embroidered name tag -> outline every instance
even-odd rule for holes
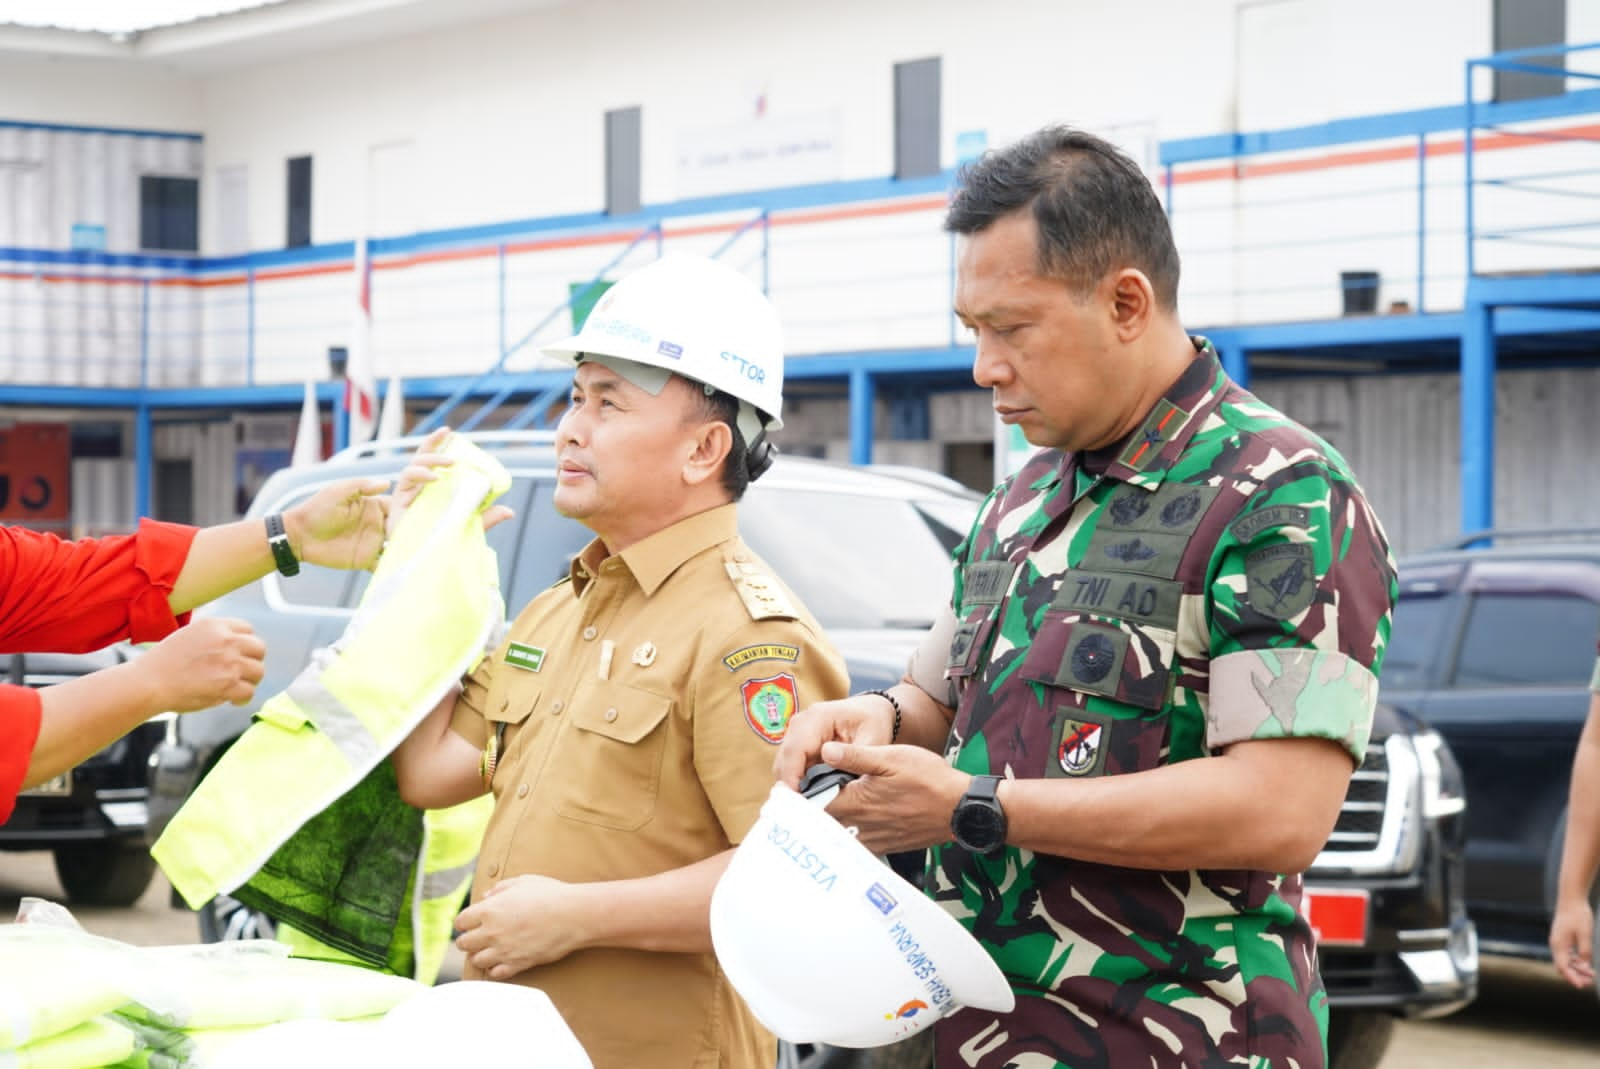
[[[546,652],[543,648],[514,642],[510,643],[505,656],[505,661],[508,665],[533,672],[540,671]]]
[[[729,671],[735,671],[747,663],[759,660],[778,660],[797,663],[799,653],[798,646],[774,644],[763,644],[743,647],[724,657],[721,661]]]

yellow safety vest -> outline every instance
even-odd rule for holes
[[[488,794],[453,808],[423,813],[400,802],[387,755],[497,642],[505,619],[495,556],[484,539],[480,515],[511,483],[500,463],[458,435],[441,449],[455,461],[419,494],[393,533],[360,604],[341,638],[260,709],[253,722],[177,813],[151,851],[175,888],[193,909],[225,892],[317,941],[372,966],[431,982],[442,963],[494,800]]]

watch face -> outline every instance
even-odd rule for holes
[[[999,808],[991,803],[975,802],[969,800],[958,809],[955,831],[958,842],[967,849],[978,852],[989,852],[1003,844],[1005,833],[1005,818]]]

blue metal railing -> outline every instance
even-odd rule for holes
[[[508,346],[503,344],[498,360],[487,370],[463,385],[443,401],[411,431],[415,434],[425,434],[445,424],[450,415],[461,403],[482,390],[493,380],[504,373],[507,361],[564,313],[570,315],[574,305],[584,301],[596,288],[606,281],[606,275],[643,244],[653,239],[656,245],[656,256],[660,257],[663,232],[661,224],[656,222],[639,233],[600,270],[581,290],[571,291],[566,299],[553,308],[516,342]],[[494,411],[524,385],[514,380],[499,386],[458,429],[469,430],[476,428]],[[502,268],[502,317],[501,336],[503,340],[504,281]]]
[[[1600,73],[1573,68],[1571,59],[1574,55],[1600,50],[1600,42],[1575,45],[1533,47],[1503,52],[1466,62],[1464,76],[1464,140],[1465,268],[1469,280],[1480,274],[1479,241],[1508,242],[1600,251],[1600,220],[1584,220],[1556,225],[1486,226],[1481,195],[1482,187],[1533,195],[1560,195],[1594,199],[1592,188],[1566,189],[1531,185],[1527,179],[1593,178],[1600,173],[1600,154],[1596,159],[1597,166],[1590,168],[1570,168],[1516,177],[1480,177],[1477,153],[1480,130],[1503,132],[1507,124],[1502,116],[1506,108],[1517,106],[1476,100],[1475,85],[1479,71],[1524,73],[1562,80],[1558,92],[1539,99],[1556,100],[1577,95],[1566,90],[1566,79],[1580,79],[1600,85]],[[1534,130],[1517,132],[1520,138],[1552,144],[1596,144],[1596,138],[1583,134]],[[1557,242],[1533,236],[1553,229],[1589,230],[1597,236],[1586,242]],[[1535,59],[1549,59],[1549,63],[1529,63]]]

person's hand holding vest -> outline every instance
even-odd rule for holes
[[[435,469],[449,466],[455,461],[439,452],[453,432],[446,427],[431,432],[418,447],[407,466],[397,479],[389,506],[385,536],[392,533],[406,510],[426,485],[438,479]],[[483,512],[483,525],[485,532],[514,515],[513,510],[503,505],[493,505]]]
[[[366,569],[374,566],[383,547],[391,501],[385,493],[387,482],[380,479],[350,479],[331,484],[284,513],[284,522],[290,545],[298,559],[313,564],[344,569]]]
[[[151,707],[181,713],[200,710],[227,703],[241,706],[251,699],[264,674],[265,644],[246,621],[223,617],[201,617],[180,628],[123,667],[153,689]]]

